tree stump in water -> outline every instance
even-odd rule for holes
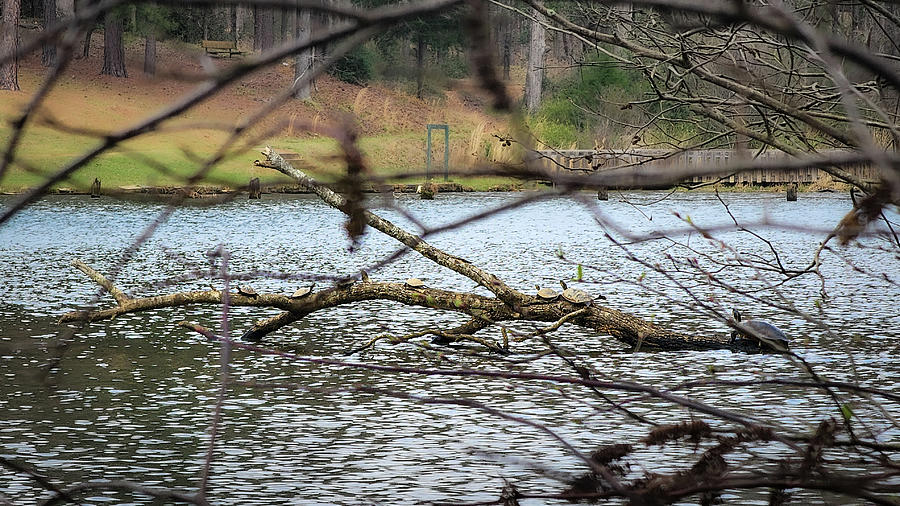
[[[260,199],[261,197],[260,181],[259,178],[252,178],[249,183],[249,199]]]
[[[90,194],[91,198],[100,198],[101,194],[101,181],[96,177],[91,186]]]
[[[608,201],[608,188],[604,187],[600,187],[598,190],[597,196],[598,200],[603,201]]]
[[[418,187],[418,191],[420,195],[420,199],[425,200],[433,200],[435,195],[437,192],[437,186],[432,183],[427,183]]]
[[[786,197],[787,201],[797,201],[798,195],[798,187],[797,183],[793,183],[788,186]]]

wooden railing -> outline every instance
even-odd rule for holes
[[[571,172],[590,173],[630,165],[635,165],[659,167],[724,166],[737,155],[731,150],[696,150],[674,153],[664,150],[636,149],[632,150],[549,150],[535,152],[537,158],[535,162],[542,166],[552,175],[562,171]],[[745,171],[721,180],[727,183],[777,184],[784,183],[813,183],[826,173],[816,168],[804,168],[802,169],[772,169]],[[844,167],[847,171],[863,181],[878,181],[879,175],[875,168],[866,165],[860,166]],[[787,159],[789,155],[781,152],[767,151],[760,154],[752,153],[756,159],[771,160],[781,158]],[[684,182],[695,183],[711,182],[721,179],[719,175],[688,177]],[[823,156],[835,151],[819,151]]]

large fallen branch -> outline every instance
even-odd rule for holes
[[[407,305],[465,314],[471,318],[455,329],[427,331],[442,343],[452,342],[451,336],[456,335],[462,340],[496,323],[513,321],[556,322],[552,329],[558,328],[562,321],[613,336],[633,349],[660,350],[727,349],[749,351],[760,348],[745,340],[730,342],[726,336],[686,335],[671,331],[615,309],[597,305],[586,307],[563,300],[547,301],[511,288],[496,276],[462,259],[445,252],[368,210],[363,213],[366,224],[393,238],[427,258],[464,276],[485,287],[496,296],[491,297],[430,287],[413,288],[404,284],[364,281],[332,287],[301,298],[291,298],[284,294],[263,293],[252,297],[234,293],[228,294],[227,303],[236,306],[249,306],[283,310],[279,315],[258,321],[243,337],[250,340],[255,340],[318,311],[342,305],[371,300],[387,300]],[[129,298],[104,277],[78,260],[73,264],[111,294],[117,305],[107,309],[71,312],[62,317],[62,322],[83,321],[89,322],[113,318],[119,315],[157,309],[200,304],[224,304],[226,297],[222,291],[214,290],[184,292],[146,298]],[[269,166],[289,176],[336,209],[346,212],[350,206],[345,198],[320,184],[301,171],[293,167],[268,146],[263,153]],[[487,342],[480,339],[469,339],[476,342]]]
[[[285,294],[261,293],[254,297],[233,293],[228,294],[231,306],[248,306],[283,310],[295,321],[315,312],[347,304],[372,300],[388,300],[407,305],[468,314],[473,321],[459,328],[459,333],[478,330],[493,323],[518,320],[525,321],[555,322],[580,309],[582,315],[568,322],[592,329],[602,334],[612,335],[630,346],[640,345],[641,349],[700,349],[721,348],[742,349],[740,342],[733,346],[722,337],[687,336],[669,331],[633,316],[607,307],[595,306],[585,308],[562,299],[548,302],[526,294],[518,293],[520,304],[514,309],[497,298],[433,288],[411,288],[402,283],[360,282],[319,291],[300,299],[292,298]],[[61,316],[61,322],[87,321],[91,322],[109,319],[126,314],[158,309],[205,304],[224,304],[224,292],[217,290],[183,292],[143,298],[123,298],[112,308],[90,311],[73,311]],[[91,269],[93,280],[102,286],[118,291],[110,282]],[[75,265],[85,265],[76,260]]]
[[[367,225],[391,237],[436,263],[467,277],[491,291],[501,300],[513,306],[521,302],[521,293],[512,289],[497,277],[487,272],[463,259],[448,254],[383,218],[369,211],[364,211],[364,218]],[[292,178],[301,186],[319,196],[324,202],[338,210],[347,213],[348,200],[311,178],[303,172],[295,168],[270,147],[266,146],[262,153],[268,159],[269,166]]]

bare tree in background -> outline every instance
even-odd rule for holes
[[[143,70],[145,74],[152,76],[156,74],[156,59],[157,55],[156,44],[157,42],[155,33],[150,32],[145,36],[144,49],[144,59]]]
[[[95,23],[90,23],[84,31],[84,38],[82,44],[82,50],[80,54],[80,58],[88,58],[90,54],[90,50],[93,32],[95,27]],[[80,12],[89,9],[92,5],[96,3],[96,0],[75,0],[75,6],[77,11]]]
[[[265,51],[274,47],[274,11],[268,7],[254,7],[254,50],[261,51]]]
[[[233,30],[236,44],[242,40],[250,10],[245,4],[239,4],[234,7],[234,30]]]
[[[543,72],[546,49],[546,35],[542,16],[538,11],[533,9],[531,14],[533,17],[530,25],[529,36],[528,56],[526,72],[525,93],[525,107],[530,112],[536,112],[541,103],[543,84]]]
[[[303,100],[311,98],[311,83],[303,77],[312,70],[312,54],[313,48],[307,48],[295,55],[294,64],[294,81],[298,84],[294,97]],[[295,31],[294,35],[297,41],[305,42],[310,39],[311,27],[311,13],[309,9],[298,8],[294,11],[295,25]]]
[[[75,0],[56,0],[57,7],[57,11],[59,16],[64,19],[71,18],[75,16]]]
[[[117,12],[108,11],[104,18],[104,42],[103,63],[101,74],[117,77],[128,77],[125,62],[125,58],[123,34],[123,19]]]
[[[19,0],[3,0],[2,9],[2,19],[0,19],[0,55],[0,90],[8,90],[15,91],[19,90],[18,79],[18,28],[20,4]]]
[[[44,29],[46,30],[56,24],[58,16],[57,9],[57,0],[43,0],[43,6],[44,12],[43,21]],[[52,37],[44,44],[41,59],[41,64],[46,67],[55,66],[57,58],[57,49]]]
[[[424,98],[425,59],[427,50],[427,46],[424,35],[420,30],[416,35],[416,47],[415,51],[416,63],[416,97],[420,99]]]

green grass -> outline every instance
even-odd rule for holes
[[[203,158],[210,156],[221,134],[201,131],[178,132],[179,143],[174,142],[170,134],[148,135],[125,144],[122,149],[109,151],[86,165],[70,178],[57,184],[55,188],[69,188],[83,192],[88,191],[94,178],[100,178],[105,189],[134,186],[172,187],[184,185],[187,178],[197,171]],[[95,138],[68,134],[42,127],[35,127],[24,137],[19,153],[35,172],[24,171],[21,166],[10,171],[0,186],[0,192],[18,192],[40,184],[48,174],[52,174],[73,161],[77,156],[99,144]],[[424,171],[423,141],[421,133],[408,132],[360,138],[359,146],[371,164],[372,175],[386,177],[390,183],[414,184],[424,182],[422,177],[390,179],[391,175]],[[266,142],[274,147],[300,153],[304,162],[297,164],[316,178],[325,182],[335,181],[343,172],[345,165],[336,141],[325,137],[283,137]],[[290,179],[271,169],[252,165],[260,156],[255,147],[235,154],[218,164],[200,184],[234,188],[246,185],[251,178],[258,177],[268,184],[291,184]],[[494,187],[536,188],[536,184],[503,177],[468,177],[454,174],[452,181],[479,191],[486,191]],[[783,187],[739,185],[718,185],[718,190],[728,192],[784,191]],[[443,169],[439,150],[432,168],[432,181],[443,182]],[[451,144],[455,151],[467,143],[466,132],[459,132],[451,136]],[[182,147],[188,145],[207,146],[208,150],[188,154]],[[0,138],[9,139],[9,127],[1,127]],[[714,186],[706,186],[698,191],[713,191]],[[441,138],[436,144],[441,150],[443,142]]]
[[[201,166],[200,158],[211,153],[188,153],[179,147],[150,139],[142,139],[124,145],[121,149],[111,150],[89,162],[68,179],[57,184],[54,188],[71,188],[81,191],[89,189],[94,178],[99,178],[106,189],[122,186],[179,186]],[[24,163],[10,171],[0,185],[0,190],[7,192],[21,191],[42,183],[46,175],[54,173],[71,163],[80,155],[100,144],[96,139],[62,134],[46,129],[38,129],[25,136],[19,151],[20,158]],[[213,169],[207,179],[213,184],[224,186],[245,185],[251,177],[256,177],[263,169],[252,166],[251,153],[224,161]],[[8,133],[0,129],[0,137],[8,137]],[[25,170],[22,165],[27,165],[32,170]]]
[[[55,189],[68,188],[83,192],[88,191],[94,178],[100,178],[104,188],[139,186],[171,187],[185,185],[186,179],[200,169],[203,158],[210,156],[217,143],[211,139],[195,143],[191,141],[204,134],[194,131],[180,134],[180,140],[176,145],[168,135],[147,136],[125,144],[122,149],[111,150],[88,163],[68,179],[55,185]],[[0,185],[0,192],[19,192],[40,184],[48,174],[56,172],[99,143],[96,139],[65,134],[49,129],[38,127],[25,136],[19,151],[25,163],[35,171],[26,171],[20,166],[10,171]],[[406,133],[361,138],[358,145],[372,165],[370,170],[377,176],[424,171],[424,154],[421,149],[422,137],[421,133]],[[341,152],[333,139],[320,137],[290,137],[266,141],[274,147],[300,153],[303,159],[301,167],[322,181],[333,181],[341,174],[345,166]],[[254,166],[252,161],[262,157],[254,148],[236,154],[216,165],[201,184],[233,188],[246,185],[251,178],[258,177],[270,184],[290,184],[291,180],[271,169]],[[454,177],[453,181],[480,190],[486,190],[497,185],[515,184],[515,179],[497,177],[481,178]],[[433,167],[435,181],[443,181],[443,164],[436,160]],[[206,146],[210,148],[187,153],[182,147],[187,145]],[[389,181],[393,183],[418,183],[422,178],[408,178]],[[451,145],[462,142],[465,134],[461,133],[451,139]],[[9,128],[0,128],[0,138],[9,138]]]

